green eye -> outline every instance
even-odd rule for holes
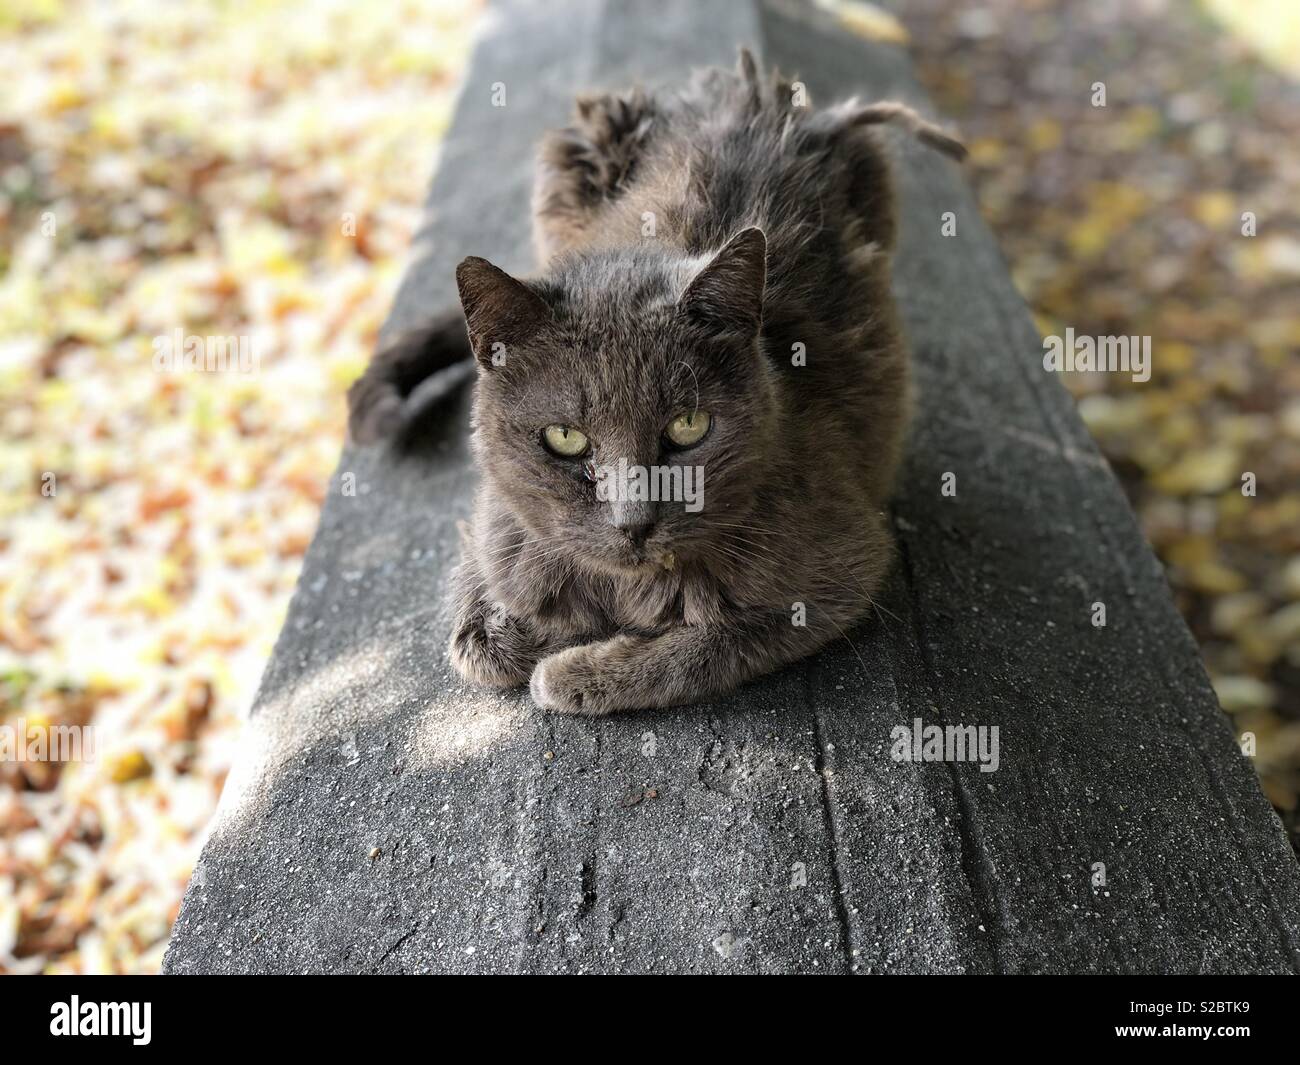
[[[676,417],[666,427],[665,434],[669,441],[680,447],[690,447],[700,442],[708,432],[711,425],[711,416],[706,412],[697,410]]]
[[[590,442],[584,433],[568,426],[555,424],[546,427],[543,431],[543,441],[546,447],[555,454],[567,458],[578,457],[587,451]]]

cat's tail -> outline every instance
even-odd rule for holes
[[[866,125],[895,124],[907,130],[922,143],[958,161],[964,160],[968,153],[963,143],[927,120],[908,105],[892,101],[864,104],[853,98],[822,113],[832,136]],[[769,79],[761,72],[751,51],[743,45],[739,50],[735,75],[742,87],[748,107],[756,112],[767,105],[786,112],[792,107],[794,82],[773,71]]]
[[[896,124],[907,130],[922,143],[958,161],[964,160],[969,154],[964,144],[924,118],[910,107],[901,103],[889,101],[864,105],[852,100],[836,110],[836,123],[839,131],[869,125]]]
[[[363,375],[352,384],[348,392],[349,432],[354,442],[362,445],[371,444],[396,434],[401,425],[404,402],[420,384],[435,373],[473,357],[463,316],[459,308],[452,308],[423,325],[404,332],[378,350]]]

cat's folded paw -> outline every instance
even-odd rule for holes
[[[597,716],[650,704],[640,693],[624,668],[634,654],[638,642],[636,638],[621,636],[606,641],[575,646],[543,658],[533,670],[529,684],[531,697],[540,708],[562,713]]]
[[[493,608],[481,613],[477,612],[459,624],[452,637],[449,652],[452,665],[464,678],[481,685],[497,687],[513,687],[527,682],[537,658],[537,649],[532,637],[524,625],[501,610]]]
[[[590,653],[586,646],[577,646],[552,655],[539,662],[533,670],[529,684],[531,697],[539,708],[556,712],[574,714],[605,714],[608,709],[597,709],[600,700]]]

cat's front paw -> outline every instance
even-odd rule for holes
[[[490,608],[481,612],[477,611],[459,623],[452,637],[449,652],[452,665],[466,679],[481,685],[499,687],[513,687],[527,682],[539,654],[532,635],[524,624],[497,608]]]
[[[627,668],[634,662],[640,642],[637,637],[619,636],[609,640],[575,646],[543,658],[532,671],[529,691],[536,704],[543,709],[563,713],[593,716],[649,705],[636,682],[635,671]]]

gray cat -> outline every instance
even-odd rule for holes
[[[529,685],[536,703],[554,711],[589,714],[686,703],[718,695],[837,640],[870,610],[894,549],[884,512],[908,416],[908,360],[889,287],[895,220],[887,163],[871,126],[895,121],[947,155],[962,158],[962,146],[900,104],[848,102],[820,112],[802,105],[789,81],[761,76],[743,51],[737,72],[704,71],[679,95],[630,93],[580,98],[573,126],[547,134],[541,148],[534,200],[535,238],[543,272],[518,281],[482,258],[466,258],[456,272],[464,319],[447,316],[380,353],[349,394],[353,438],[367,443],[396,427],[404,397],[428,374],[472,352],[478,363],[473,444],[482,475],[472,525],[462,528],[463,560],[454,578],[455,618],[450,660],[464,677],[487,686]]]

